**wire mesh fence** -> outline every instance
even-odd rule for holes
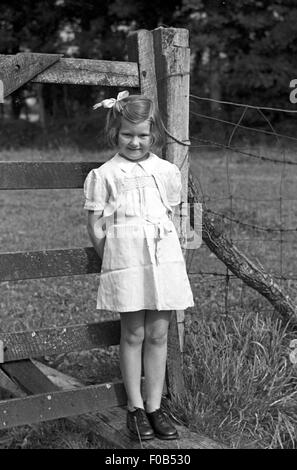
[[[293,114],[297,112],[292,110],[265,107],[215,100],[190,94],[190,115],[202,122],[210,121],[215,123],[217,130],[219,125],[230,127],[230,131],[224,142],[212,137],[206,139],[195,135],[190,135],[190,144],[180,142],[184,145],[189,145],[191,165],[198,185],[203,209],[220,221],[221,229],[228,238],[245,254],[279,282],[280,286],[288,289],[294,298],[297,278],[296,237],[297,228],[296,191],[297,174],[295,170],[297,159],[294,147],[297,139],[293,136],[277,132],[265,112],[274,113],[288,113]],[[225,300],[225,310],[228,312],[231,281],[240,281],[227,267],[213,259],[205,264],[204,260],[215,256],[211,254],[202,254],[209,249],[203,244],[197,251],[188,253],[188,272],[190,276],[199,276],[199,282],[206,280],[211,276],[213,281],[221,282]],[[217,104],[243,108],[240,117],[235,122],[194,110],[202,101],[215,101]],[[268,129],[246,125],[245,120],[250,109],[257,111],[264,124]],[[253,137],[257,133],[266,137],[266,145],[253,145]],[[237,136],[239,132],[245,135],[244,140]]]

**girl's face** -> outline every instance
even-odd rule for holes
[[[151,145],[152,141],[150,129],[151,125],[150,121],[147,120],[137,124],[132,123],[123,118],[122,119],[121,126],[119,130],[118,137],[118,151],[125,157],[133,161],[138,161],[146,158],[147,154],[150,150]]]

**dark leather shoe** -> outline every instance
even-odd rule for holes
[[[159,409],[151,413],[147,413],[148,419],[157,437],[164,440],[177,439],[178,435],[177,431],[170,421],[168,417],[163,410]]]
[[[135,438],[145,440],[154,439],[154,432],[151,426],[144,409],[140,408],[136,408],[135,411],[127,411],[127,427],[130,432]]]

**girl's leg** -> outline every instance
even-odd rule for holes
[[[160,408],[162,394],[165,376],[167,352],[167,342],[168,328],[172,311],[162,311],[146,310],[145,319],[145,324],[144,355],[143,360],[145,376],[146,392],[146,410],[149,414]]]
[[[144,336],[144,328],[145,310],[134,312],[129,312],[121,313],[121,329],[120,352],[120,364],[122,376],[126,391],[128,400],[128,409],[132,410],[134,408],[144,408],[143,401],[141,394],[141,377],[142,355],[142,348]]]

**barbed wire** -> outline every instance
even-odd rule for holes
[[[239,200],[251,202],[272,202],[279,201],[279,198],[252,198],[240,196],[236,196],[236,199]],[[207,195],[204,194],[205,201],[212,201],[210,202],[217,201],[224,201],[229,199],[229,196],[223,197],[211,197],[210,195],[206,194]],[[283,197],[284,202],[285,201],[297,201],[297,197]]]
[[[284,138],[295,141],[297,142],[297,138],[283,134],[277,133],[273,133],[272,131],[268,131],[263,129],[256,128],[248,126],[245,126],[241,124],[238,127],[246,130],[265,134],[270,135],[278,136],[279,137]],[[192,111],[190,111],[190,114],[206,119],[234,126],[237,124],[234,122],[215,117]]]
[[[218,104],[224,104],[253,109],[258,110],[266,110],[275,112],[296,113],[297,113],[297,110],[294,110],[283,108],[266,107],[255,105],[245,104],[236,102],[219,100],[207,97],[202,97],[197,95],[189,94],[189,98],[194,98],[198,100],[202,100],[212,102],[214,102]]]
[[[209,144],[211,146],[213,146],[226,149],[239,154],[257,159],[264,161],[267,161],[279,164],[281,164],[285,163],[289,165],[297,165],[297,162],[295,162],[290,160],[286,160],[284,161],[271,158],[261,155],[241,150],[240,149],[235,147],[231,147],[230,145],[220,143],[210,140],[191,136],[191,140],[197,141]],[[197,147],[195,145],[191,145],[192,149],[193,148]]]
[[[277,198],[272,198],[274,197],[268,198],[255,198],[245,197],[237,195],[235,200],[239,200],[249,202],[274,202],[279,201],[279,197]],[[224,201],[229,200],[229,196],[221,197],[213,197],[208,194],[203,195],[205,202],[211,202]],[[282,197],[283,201],[297,201],[297,197]]]
[[[255,230],[261,231],[274,232],[295,232],[297,231],[297,227],[295,228],[290,228],[286,229],[280,228],[274,228],[262,226],[257,225],[246,222],[242,222],[242,221],[233,217],[228,216],[222,213],[217,212],[212,210],[206,207],[205,211],[213,214],[220,217],[241,225],[246,226]]]
[[[206,207],[207,212],[227,220],[230,222],[228,226],[230,239],[233,241],[233,223],[267,233],[277,233],[279,237],[277,241],[279,245],[279,275],[273,274],[275,278],[281,281],[294,280],[293,274],[290,278],[283,275],[283,250],[285,241],[283,237],[285,233],[293,232],[297,232],[297,228],[284,228],[284,220],[283,205],[284,201],[288,199],[283,197],[283,185],[286,165],[297,165],[297,162],[286,159],[284,148],[279,139],[288,139],[297,142],[296,138],[282,134],[276,132],[271,122],[263,112],[263,110],[290,112],[293,110],[286,110],[278,108],[273,108],[253,106],[245,104],[235,103],[218,100],[209,99],[209,101],[239,106],[244,109],[236,123],[211,116],[204,115],[190,111],[190,113],[204,119],[208,119],[225,124],[232,125],[233,128],[229,138],[227,144],[216,142],[210,140],[190,137],[191,139],[204,145],[210,145],[228,150],[225,155],[227,181],[228,197],[220,199],[229,201],[229,212],[234,215],[234,198],[230,182],[230,163],[229,161],[230,151],[242,155],[265,161],[282,165],[279,184],[279,197],[273,200],[279,202],[279,226],[267,227],[242,221],[238,218],[217,212]],[[235,134],[238,129],[244,129],[249,132],[258,132],[274,136],[281,151],[281,159],[272,158],[246,151],[232,146],[231,144]],[[270,128],[269,131],[261,129],[244,126],[242,122],[247,112],[251,108],[255,109]],[[230,274],[230,270],[226,266],[226,273],[219,275],[224,276],[225,284],[225,313],[228,314],[229,296],[229,284],[234,275]],[[207,197],[202,193],[204,205],[212,199]],[[199,99],[201,98],[191,94],[193,98]],[[242,201],[248,199],[241,197]],[[267,199],[271,203],[271,198]]]
[[[258,231],[269,233],[277,233],[280,237],[276,240],[261,239],[261,241],[278,243],[280,248],[279,261],[279,273],[270,273],[276,279],[282,281],[292,281],[297,279],[293,274],[290,276],[284,276],[283,269],[283,244],[292,242],[283,239],[284,233],[293,233],[297,232],[297,227],[291,228],[284,228],[284,218],[283,205],[284,201],[295,201],[295,198],[285,198],[283,195],[283,186],[285,170],[286,165],[297,165],[297,161],[290,160],[285,157],[285,151],[280,139],[286,139],[296,142],[297,138],[276,132],[272,124],[263,111],[267,110],[275,112],[297,113],[297,110],[257,106],[196,96],[191,94],[190,97],[199,100],[206,100],[220,104],[225,104],[242,107],[243,110],[237,122],[233,122],[189,110],[191,114],[201,118],[214,121],[233,126],[233,128],[229,138],[227,144],[194,136],[190,136],[190,140],[179,140],[165,129],[165,132],[173,141],[189,148],[215,147],[229,150],[225,154],[227,180],[228,196],[223,198],[213,198],[209,195],[205,195],[199,178],[197,178],[200,193],[199,197],[204,203],[204,209],[211,214],[228,220],[230,223],[228,227],[230,240],[234,241],[233,236],[233,223],[245,227]],[[275,198],[259,199],[243,197],[235,197],[232,192],[230,182],[230,152],[236,153],[242,156],[260,160],[259,161],[282,165],[279,184],[279,197]],[[238,218],[229,216],[211,209],[207,206],[207,203],[217,201],[229,201],[229,209],[231,214],[234,214],[233,204],[235,199],[258,202],[263,201],[267,202],[276,201],[279,203],[279,226],[268,227],[242,221]],[[281,159],[273,158],[239,148],[231,145],[233,139],[238,129],[244,129],[249,132],[257,132],[275,137],[281,152]],[[201,271],[192,273],[191,269],[194,253],[192,249],[192,255],[187,257],[188,275],[215,276],[224,280],[225,284],[225,313],[228,314],[230,280],[238,279],[236,275],[231,274],[227,266],[225,273]],[[256,110],[270,128],[269,131],[253,127],[246,126],[241,123],[249,109]],[[188,151],[180,168],[181,169],[188,155]],[[190,141],[199,142],[200,145],[195,145]],[[236,242],[244,240],[237,238]]]
[[[188,275],[193,277],[196,276],[212,276],[220,278],[224,278],[226,277],[226,273],[222,273],[215,271],[199,271],[191,272],[193,271],[188,271]],[[297,277],[284,275],[280,275],[274,272],[269,271],[269,274],[278,280],[293,281],[297,281]],[[233,274],[228,274],[229,278],[233,280],[238,280],[239,282],[243,282],[237,276]],[[216,279],[219,281],[224,281],[224,279]]]
[[[252,246],[256,246],[263,243],[263,241],[266,245],[279,243],[279,239],[254,238],[245,238],[231,237],[233,238],[229,240],[233,243],[242,244],[246,244],[250,243],[254,245]],[[203,243],[197,248],[191,249],[187,249],[188,252],[196,252],[200,253],[201,250],[209,252],[209,249],[207,245]],[[288,240],[283,240],[283,243],[288,245],[292,244],[292,241]],[[296,254],[296,258],[297,260],[297,256]]]

